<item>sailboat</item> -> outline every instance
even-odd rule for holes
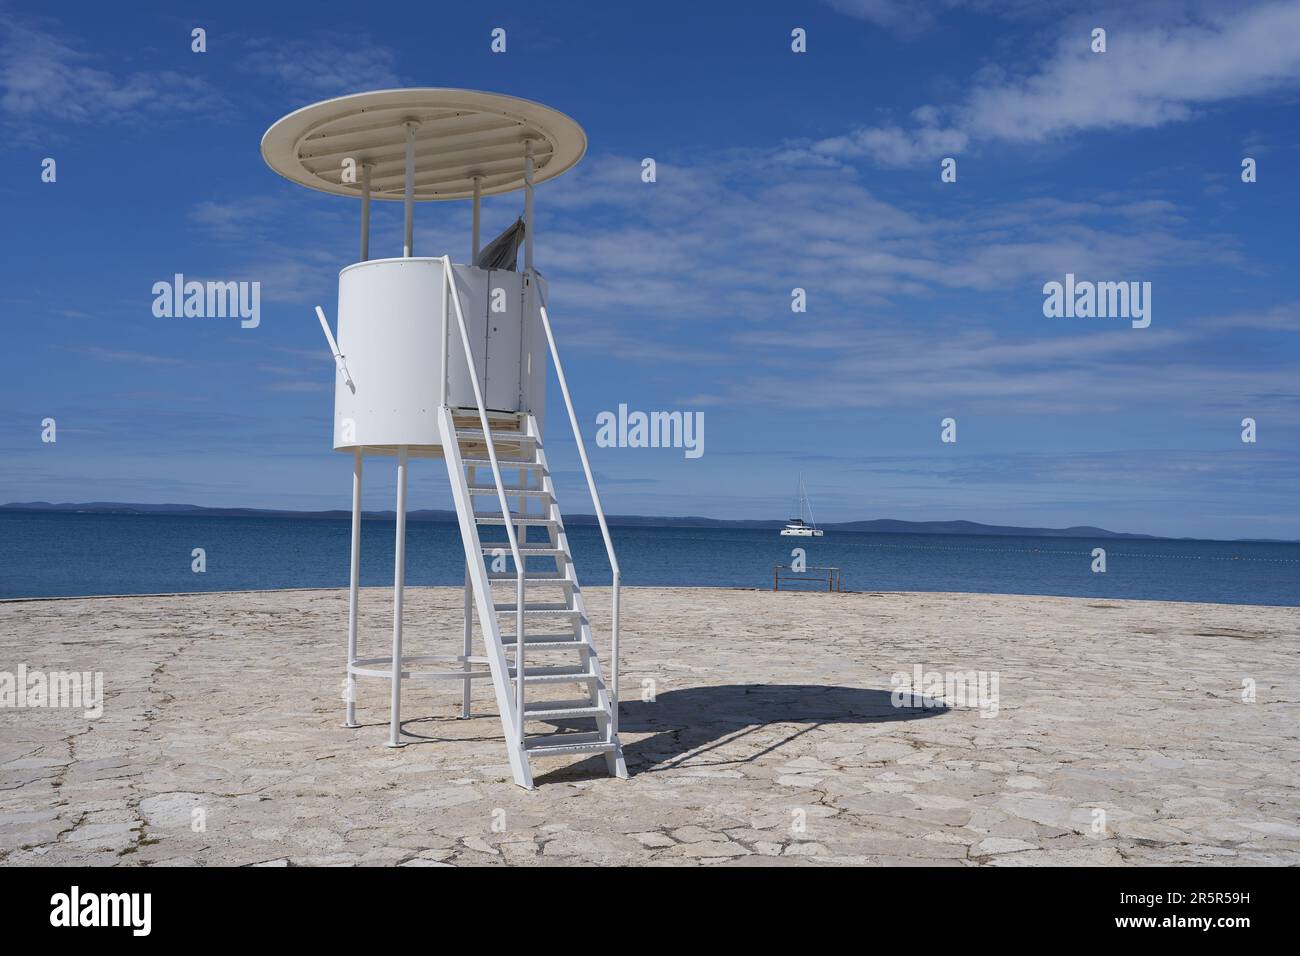
[[[800,474],[797,496],[798,517],[792,517],[780,532],[781,536],[796,536],[819,537],[824,535],[824,531],[816,527],[806,489],[804,478]],[[807,517],[806,522],[804,517],[805,513]]]

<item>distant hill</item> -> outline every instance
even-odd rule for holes
[[[841,523],[823,526],[849,532],[960,535],[1010,535],[1017,536],[1152,539],[1159,536],[1136,533],[1115,532],[1091,526],[1076,526],[1060,529],[987,525],[964,520],[948,521],[928,521],[918,522],[890,519],[877,519]]]
[[[989,525],[968,521],[909,521],[893,519],[875,519],[821,525],[825,529],[838,532],[919,534],[1150,539],[1158,536],[1118,532],[1087,526],[1058,529]],[[316,519],[348,519],[351,513],[345,510],[305,511],[241,508],[211,508],[187,504],[153,504],[106,502],[69,503],[15,502],[0,506],[0,512],[52,512],[130,515],[166,515]],[[609,524],[619,526],[778,529],[784,525],[784,520],[739,520],[717,519],[696,516],[672,517],[629,515],[609,515]],[[455,511],[424,509],[408,512],[408,521],[455,522]],[[575,514],[564,517],[569,525],[585,525],[597,523],[593,515]],[[394,511],[364,511],[365,519],[392,519]]]

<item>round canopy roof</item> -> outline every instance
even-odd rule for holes
[[[578,163],[586,150],[586,137],[581,127],[567,115],[532,101],[499,94],[446,88],[413,88],[359,93],[318,102],[283,117],[268,129],[261,142],[261,154],[270,167],[291,181],[329,193],[361,197],[361,165],[370,164],[371,198],[402,201],[404,192],[406,121],[416,121],[414,200],[421,201],[462,199],[473,196],[473,176],[481,176],[482,195],[507,193],[524,187],[524,143],[532,139],[536,183],[556,177]],[[356,161],[356,182],[343,182],[344,159]]]

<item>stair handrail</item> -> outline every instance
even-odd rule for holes
[[[467,329],[449,255],[442,258],[445,292],[451,296],[474,395],[510,548],[516,567],[516,698],[515,731],[521,748],[524,740],[524,671],[525,667],[524,648],[525,569],[514,528],[510,521],[510,510],[490,428]],[[443,334],[441,364],[443,375],[441,399],[443,407],[447,406],[447,365],[448,351],[447,336]],[[469,504],[473,508],[472,495]]]
[[[596,485],[550,322],[545,297],[539,282],[534,284],[538,295],[541,320],[579,454],[612,571],[612,624],[610,666],[611,734],[617,734],[619,710],[619,648],[621,572],[615,553],[606,518]]]

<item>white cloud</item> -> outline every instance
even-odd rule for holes
[[[1222,360],[1242,348],[1233,331],[1257,325],[1249,315],[1181,322],[1167,328],[1101,330],[1085,324],[1067,327],[1045,321],[1039,332],[996,331],[997,326],[964,329],[958,321],[944,322],[942,335],[935,327],[885,317],[866,324],[844,316],[809,329],[785,325],[737,333],[737,346],[747,355],[749,372],[706,394],[730,405],[770,404],[775,407],[905,409],[910,413],[966,412],[1055,415],[1164,412],[1214,421],[1230,430],[1245,411],[1278,425],[1300,425],[1300,405],[1292,384],[1300,378],[1300,362],[1283,354],[1229,364]],[[1263,320],[1300,311],[1299,303],[1264,312]]]
[[[983,69],[966,100],[942,107],[927,105],[914,112],[912,126],[885,125],[865,128],[810,144],[812,155],[835,159],[865,157],[889,167],[937,159],[985,141],[1041,143],[1096,129],[1151,128],[1189,119],[1201,109],[1232,100],[1300,87],[1300,2],[1284,0],[1241,9],[1208,8],[1197,20],[1168,25],[1128,22],[1119,13],[1108,17],[1108,51],[1099,55],[1089,49],[1089,31],[1079,19],[1067,20],[1053,54],[1041,68],[1019,77],[998,69]],[[867,4],[874,8],[893,4]]]
[[[252,196],[224,202],[202,201],[196,204],[188,214],[189,219],[200,227],[213,238],[231,241],[248,242],[265,223],[269,215],[277,206],[268,196]]]
[[[861,19],[905,37],[913,37],[927,30],[935,22],[935,13],[927,4],[908,0],[828,0],[829,5],[839,12]]]
[[[1037,290],[1047,278],[1068,272],[1138,279],[1169,264],[1236,265],[1239,257],[1232,242],[1214,235],[1188,236],[1175,207],[1166,202],[1105,199],[1077,202],[1040,198],[1010,203],[976,202],[917,213],[878,198],[847,170],[816,167],[791,168],[769,154],[755,151],[711,158],[706,166],[660,162],[658,183],[641,184],[634,157],[591,157],[570,175],[546,185],[539,198],[544,265],[556,282],[556,295],[580,286],[584,293],[571,307],[598,320],[603,313],[665,321],[710,321],[722,314],[760,322],[788,310],[789,289],[797,285],[808,288],[818,310],[847,306],[864,313],[890,309],[903,298],[925,299],[953,291]]]
[[[931,409],[946,402],[985,412],[1020,414],[1122,413],[1158,405],[1177,414],[1223,415],[1224,407],[1246,407],[1277,422],[1300,422],[1300,404],[1284,397],[1300,366],[1289,360],[1224,367],[1233,328],[1290,329],[1298,311],[1293,305],[1195,322],[1163,305],[1161,279],[1192,269],[1235,273],[1247,266],[1231,240],[1210,233],[1189,235],[1182,209],[1168,201],[1107,194],[1083,201],[1041,197],[1012,202],[979,201],[912,210],[881,200],[848,170],[790,166],[771,154],[754,151],[711,157],[704,167],[660,161],[658,183],[642,184],[635,157],[593,156],[570,175],[545,186],[539,202],[544,259],[564,345],[683,372],[687,405]],[[1148,330],[1041,321],[1041,283],[1066,274],[1156,282],[1156,323]],[[788,298],[794,285],[808,289],[810,312],[792,319]]]
[[[1291,302],[1256,311],[1234,313],[1229,315],[1209,317],[1198,321],[1197,325],[1203,329],[1226,330],[1247,328],[1266,331],[1294,333],[1300,332],[1300,302]]]
[[[118,349],[113,349],[96,346],[83,346],[75,349],[98,360],[116,363],[127,363],[151,365],[183,365],[189,363],[174,357],[156,354]]]
[[[901,167],[915,164],[928,159],[955,155],[965,151],[969,141],[967,134],[958,129],[924,126],[910,130],[895,126],[858,129],[845,135],[820,140],[813,146],[816,153],[837,159],[844,158],[870,157],[882,166]]]
[[[167,70],[142,70],[118,75],[96,65],[102,59],[79,51],[63,39],[31,23],[12,18],[0,26],[0,109],[11,134],[27,139],[38,133],[48,134],[49,125],[64,123],[101,125],[167,117],[178,113],[211,112],[224,108],[226,100],[203,78]]]
[[[342,43],[325,35],[309,40],[280,40],[260,39],[247,42],[249,51],[239,65],[248,72],[275,80],[292,92],[322,97],[375,89],[397,88],[404,85],[396,70],[396,55],[390,50],[374,43],[364,36],[354,36]]]
[[[1165,28],[1112,29],[1108,37],[1108,53],[1092,54],[1081,34],[1061,38],[1054,57],[1041,72],[1017,82],[975,89],[964,112],[963,125],[979,137],[1038,142],[1082,130],[1127,127],[1153,127],[1188,118],[1201,106],[1300,85],[1300,2],[1265,3],[1249,9],[1217,12],[1209,23]]]
[[[949,14],[982,14],[1006,20],[1035,20],[1058,19],[1079,7],[1079,0],[826,0],[827,4],[836,11],[877,26],[904,40],[911,40],[939,26]]]

